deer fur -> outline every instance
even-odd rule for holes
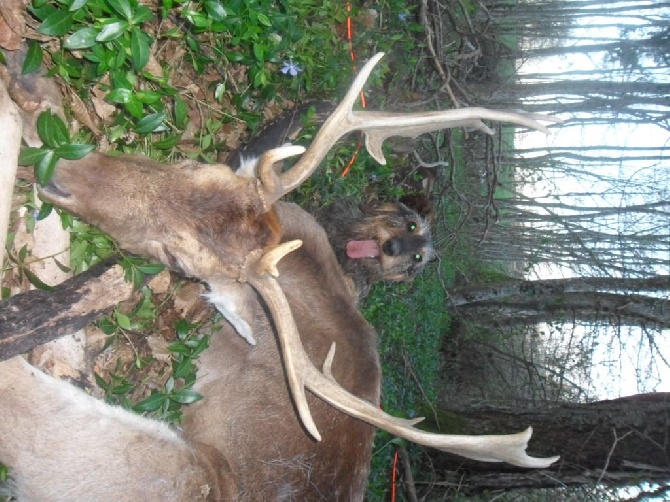
[[[211,346],[200,357],[197,390],[206,398],[186,409],[182,433],[177,433],[165,425],[97,401],[68,384],[51,378],[17,359],[0,363],[0,461],[10,466],[18,500],[265,500],[362,500],[366,489],[374,428],[344,414],[308,394],[308,400],[314,419],[324,435],[320,443],[310,438],[295,417],[270,317],[257,298],[250,307],[254,315],[256,346],[252,348],[227,325],[212,337]],[[287,296],[307,352],[314,361],[323,361],[333,339],[338,341],[338,356],[333,365],[334,375],[344,388],[373,403],[379,402],[380,374],[375,333],[356,308],[355,296],[332,251],[325,232],[311,216],[293,204],[277,203],[275,209],[286,239],[301,238],[303,246],[279,262],[279,281]]]

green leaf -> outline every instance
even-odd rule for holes
[[[122,88],[116,88],[106,95],[106,99],[114,103],[119,103],[123,104],[128,103],[131,99],[133,95],[132,89]]]
[[[150,54],[150,47],[148,37],[137,28],[133,28],[130,39],[131,45],[131,54],[134,68],[138,70],[143,68],[148,62]]]
[[[54,148],[63,144],[69,143],[70,139],[69,133],[65,124],[60,117],[49,110],[43,112],[38,116],[36,124],[39,136],[46,146]]]
[[[79,10],[85,6],[88,2],[88,0],[73,0],[69,8],[70,11],[73,12]]]
[[[107,2],[111,8],[115,10],[119,14],[126,19],[131,20],[133,13],[132,9],[128,0],[107,0]]]
[[[170,135],[161,140],[154,141],[151,146],[162,150],[169,150],[176,146],[179,142],[181,135]]]
[[[58,158],[54,154],[54,150],[48,150],[42,158],[35,167],[35,176],[37,180],[40,185],[46,185],[50,180],[53,176],[55,168]]]
[[[19,165],[28,166],[36,164],[40,161],[49,150],[41,148],[33,147],[28,147],[21,149],[18,161]]]
[[[136,25],[142,23],[151,21],[153,18],[153,14],[151,10],[144,5],[140,5],[133,15],[132,19],[132,23]]]
[[[135,93],[136,98],[141,102],[145,104],[153,104],[161,100],[162,96],[160,93],[154,91],[144,90],[140,90]]]
[[[154,393],[149,396],[134,406],[133,409],[138,412],[146,412],[158,410],[168,399],[166,395],[162,393]]]
[[[169,395],[170,399],[181,404],[189,404],[193,403],[202,399],[203,397],[202,395],[190,389],[181,389]]]
[[[59,146],[55,149],[55,153],[59,158],[63,158],[69,160],[77,160],[82,158],[92,151],[95,147],[94,145],[82,144],[68,144]]]
[[[43,57],[43,52],[41,46],[38,42],[34,40],[30,40],[28,45],[28,49],[23,63],[22,72],[23,75],[35,72],[39,69],[42,63]]]
[[[36,217],[36,220],[40,221],[46,218],[51,212],[53,208],[53,205],[46,202],[42,204]],[[63,270],[64,265],[60,264],[57,259],[53,259],[57,266]],[[69,268],[66,273],[70,271]]]
[[[64,10],[56,10],[45,19],[37,29],[39,33],[50,36],[63,36],[67,34],[73,22],[72,13]]]
[[[174,112],[175,120],[175,124],[177,128],[182,129],[187,125],[189,117],[188,116],[188,111],[184,101],[180,96],[175,96]]]
[[[96,37],[96,41],[101,42],[107,42],[116,39],[124,33],[128,27],[128,21],[113,21],[103,25],[103,26],[100,32]]]
[[[118,311],[115,314],[115,318],[117,323],[122,329],[126,330],[130,330],[132,326],[130,320],[128,316]]]
[[[130,100],[124,105],[130,114],[134,117],[138,119],[142,118],[144,114],[143,104],[133,95]]]
[[[23,268],[22,271],[31,284],[35,286],[36,288],[47,291],[54,291],[56,288],[47,284],[42,281],[32,272],[28,268]]]
[[[265,14],[261,12],[257,12],[256,15],[259,22],[264,25],[268,27],[272,27],[272,23],[270,20]]]
[[[205,8],[211,19],[215,21],[221,21],[227,17],[227,13],[225,9],[222,4],[218,1],[214,0],[206,0],[204,3]]]
[[[77,50],[91,47],[96,44],[96,38],[100,32],[99,30],[91,27],[85,27],[75,32],[65,39],[64,46],[66,49]]]
[[[189,333],[194,327],[185,319],[180,319],[175,325],[176,334],[180,340],[183,340]]]
[[[145,274],[154,275],[159,273],[165,269],[165,267],[163,264],[155,263],[147,263],[149,264],[138,265],[138,270]]]
[[[184,378],[196,371],[196,368],[189,357],[188,357],[191,351],[191,349],[187,347],[181,347],[182,353],[185,357],[184,359],[173,365],[173,376],[176,378]],[[174,353],[180,353],[180,350],[175,350]]]
[[[147,134],[152,132],[158,129],[162,125],[165,118],[165,113],[163,112],[156,113],[150,114],[142,118],[137,124],[135,131],[141,134]]]
[[[263,44],[254,43],[253,45],[253,49],[254,55],[257,61],[261,63],[263,63],[265,59],[266,48]]]

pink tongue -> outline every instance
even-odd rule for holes
[[[346,245],[347,256],[352,259],[371,258],[379,256],[379,246],[375,240],[360,240],[358,241],[349,241]]]

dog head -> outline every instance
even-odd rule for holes
[[[369,283],[381,281],[409,281],[420,273],[428,262],[435,257],[429,223],[417,213],[400,202],[383,204],[378,206],[361,208],[362,218],[351,225],[350,234],[345,244],[346,259],[352,262],[350,266],[358,266],[356,261],[361,260],[369,276]]]

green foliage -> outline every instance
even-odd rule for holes
[[[120,405],[139,413],[173,423],[180,422],[182,415],[182,406],[190,404],[202,399],[201,395],[192,389],[196,379],[196,367],[195,362],[200,355],[209,345],[210,335],[200,335],[201,327],[182,319],[175,324],[176,340],[170,344],[168,348],[171,355],[170,374],[162,388],[152,390],[150,394],[137,402],[133,402],[133,394],[137,392],[139,383],[132,378],[124,368],[124,362],[118,358],[115,370],[110,372],[107,380],[96,374],[96,383],[104,392],[108,402]],[[117,308],[112,315],[105,317],[97,324],[109,336],[107,344],[113,344],[120,336],[125,337],[129,332],[136,331],[142,332],[155,321],[157,307],[152,303],[150,290],[146,287],[143,291],[143,300],[127,315]],[[149,356],[142,356],[136,351],[133,367],[140,370],[146,367],[153,359]]]
[[[451,270],[445,264],[429,264],[425,271],[411,283],[393,284],[377,284],[366,299],[363,311],[365,316],[377,330],[379,338],[379,347],[383,373],[382,396],[382,409],[391,415],[407,417],[426,416],[433,417],[432,404],[437,397],[437,386],[439,382],[440,359],[439,352],[443,337],[450,330],[451,318],[446,308],[447,298],[440,277],[452,274]],[[375,443],[368,500],[385,500],[390,486],[390,472],[397,439],[384,432],[378,432]],[[416,445],[406,444],[411,454],[418,455],[420,450]]]
[[[94,149],[94,145],[81,144],[73,142],[65,124],[59,116],[49,111],[44,111],[38,116],[36,124],[39,136],[43,143],[43,147],[28,147],[21,150],[18,163],[23,166],[34,165],[36,179],[42,185],[47,184],[53,175],[57,161],[62,158],[70,160],[76,160],[82,158]]]

